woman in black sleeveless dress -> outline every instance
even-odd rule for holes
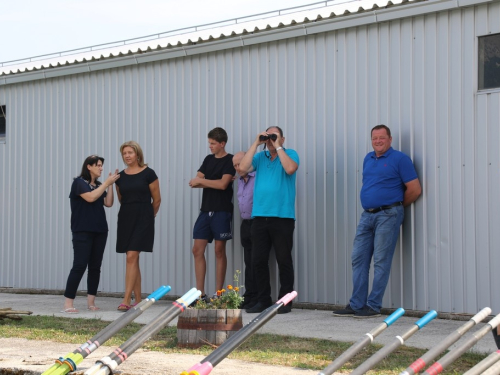
[[[118,216],[118,223],[116,253],[126,253],[125,293],[122,303],[118,306],[118,311],[126,311],[131,308],[132,292],[134,295],[135,305],[141,301],[141,274],[139,264],[139,256],[141,252],[152,252],[154,241],[154,220],[160,206],[161,198],[158,178],[155,172],[145,164],[142,149],[136,141],[130,141],[123,144],[120,148],[123,160],[128,167],[120,172],[120,178],[116,184],[117,196],[121,204]]]

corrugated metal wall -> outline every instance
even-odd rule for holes
[[[500,282],[496,264],[500,264],[499,197],[500,93],[477,93],[477,36],[500,32],[500,4],[496,3],[206,54],[129,67],[0,87],[0,104],[8,105],[7,143],[0,146],[0,287],[63,289],[72,261],[68,195],[73,177],[79,173],[84,157],[95,152],[105,157],[105,173],[123,166],[119,153],[120,143],[134,138],[143,146],[146,160],[159,176],[162,196],[154,253],[141,255],[144,292],[148,293],[164,282],[172,285],[174,294],[181,294],[194,285],[191,232],[200,204],[201,190],[192,190],[187,186],[208,151],[206,133],[215,126],[225,127],[229,134],[228,152],[246,150],[258,132],[273,124],[283,127],[287,146],[297,150],[302,160],[298,173],[297,217],[294,254],[299,301],[346,304],[351,292],[350,250],[361,209],[359,202],[362,159],[371,148],[369,131],[375,124],[386,123],[393,130],[393,146],[412,156],[422,182],[423,195],[413,207],[408,207],[383,306],[472,313],[485,306],[500,309],[492,287]],[[121,292],[124,288],[124,256],[114,253],[118,204],[107,212],[110,231],[100,287],[102,291]],[[239,242],[239,220],[235,221],[235,240],[228,242],[228,283],[234,270],[243,268],[242,252]],[[214,259],[212,247],[208,252],[208,292],[214,289]]]

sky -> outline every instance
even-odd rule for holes
[[[319,0],[143,0],[139,1],[126,0],[0,0],[0,62],[4,62],[101,44],[113,42],[209,23],[314,3]]]

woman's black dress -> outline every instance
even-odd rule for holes
[[[116,253],[125,253],[130,250],[144,252],[152,252],[154,241],[154,211],[151,203],[152,198],[149,185],[159,178],[151,168],[147,167],[143,171],[132,175],[127,174],[123,171],[120,172],[120,178],[116,181],[121,197],[121,205],[118,216],[118,221]]]

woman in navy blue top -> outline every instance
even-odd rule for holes
[[[79,313],[73,304],[79,284],[88,266],[87,287],[87,309],[93,311],[99,310],[94,303],[100,279],[100,270],[108,233],[108,227],[104,210],[104,206],[111,207],[114,201],[112,186],[119,177],[118,170],[108,176],[104,184],[97,180],[101,175],[103,167],[104,158],[96,155],[91,155],[85,159],[80,176],[76,177],[73,182],[70,193],[72,238],[74,254],[74,262],[68,278],[64,295],[65,300],[63,313]]]

